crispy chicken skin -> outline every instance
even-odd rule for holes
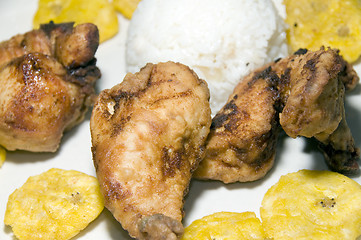
[[[359,80],[358,76],[351,66],[339,55],[337,50],[333,49],[321,50],[314,52],[308,52],[298,56],[291,61],[284,60],[274,67],[276,72],[281,72],[283,84],[280,84],[280,91],[284,99],[284,107],[280,115],[280,123],[286,134],[294,138],[300,136],[304,136],[309,138],[313,137],[320,142],[319,146],[323,153],[327,164],[333,170],[345,174],[355,174],[360,171],[357,161],[360,155],[360,151],[355,145],[352,135],[345,118],[344,100],[345,90],[350,90],[354,88]],[[282,69],[278,69],[279,65]]]
[[[92,150],[94,163],[106,206],[132,237],[139,239],[176,239],[182,235],[183,199],[187,192],[192,173],[197,167],[204,155],[204,145],[211,125],[211,112],[209,104],[209,92],[206,82],[199,79],[193,71],[179,63],[168,62],[156,64],[148,64],[136,74],[128,74],[122,82],[111,89],[102,91],[99,96],[94,106],[90,123],[92,142]]]
[[[195,172],[195,178],[212,179],[220,180],[226,183],[239,181],[241,182],[257,180],[265,175],[273,165],[275,154],[276,140],[278,135],[279,129],[278,117],[276,113],[276,107],[278,99],[278,93],[275,85],[274,78],[271,74],[265,74],[260,70],[252,73],[236,86],[226,105],[216,114],[212,121],[211,130],[207,144],[206,156]]]
[[[75,69],[76,67],[87,66],[90,62],[94,60],[94,56],[99,44],[99,33],[97,28],[94,24],[88,23],[83,24],[73,27],[73,23],[69,23],[55,24],[51,22],[47,24],[40,25],[40,29],[36,29],[26,33],[17,35],[6,41],[0,43],[0,66],[9,62],[15,58],[22,56],[29,53],[43,53],[41,54],[52,56],[67,68]]]
[[[344,108],[344,97],[345,89],[350,90],[354,88],[359,80],[355,71],[339,54],[337,50],[322,48],[318,51],[312,52],[302,49],[289,57],[278,60],[259,69],[252,73],[240,82],[229,99],[227,103],[213,119],[211,130],[206,147],[206,156],[194,174],[196,178],[220,180],[226,183],[235,182],[253,181],[263,177],[272,168],[279,124],[288,135],[294,138],[300,136],[316,138],[320,143],[320,148],[323,152],[327,163],[332,170],[346,174],[353,174],[359,171],[357,160],[360,154],[359,149],[355,147],[354,141],[346,122]]]
[[[94,24],[83,24],[73,28],[73,24],[51,24],[42,25],[40,29],[16,36],[7,41],[0,43],[0,82],[2,89],[0,93],[0,144],[9,150],[24,150],[36,152],[54,152],[58,149],[63,133],[82,121],[87,110],[94,102],[95,95],[94,86],[95,82],[100,76],[100,71],[95,65],[94,55],[99,42],[98,30]]]

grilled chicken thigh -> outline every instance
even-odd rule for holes
[[[287,58],[276,61],[257,70],[245,78],[236,88],[225,106],[212,120],[212,127],[206,147],[206,156],[195,173],[196,178],[220,180],[226,183],[240,181],[240,182],[256,180],[264,176],[273,164],[278,127],[280,125],[288,135],[294,138],[299,136],[314,137],[320,142],[320,148],[323,152],[327,163],[332,170],[348,174],[352,174],[359,171],[357,160],[360,154],[345,120],[344,103],[344,91],[353,89],[359,80],[353,68],[339,55],[337,50],[322,48],[318,51],[312,52],[302,50]]]
[[[92,149],[94,163],[106,206],[132,237],[139,239],[177,239],[182,233],[183,202],[193,172],[204,155],[204,146],[211,122],[211,112],[209,104],[209,91],[206,83],[198,78],[195,73],[185,66],[178,63],[168,62],[155,65],[149,63],[136,74],[128,74],[122,82],[111,89],[102,91],[94,107],[90,123],[92,139]]]
[[[95,82],[100,76],[100,70],[96,67],[94,55],[99,43],[99,37],[97,27],[92,24],[77,25],[74,29],[72,23],[62,24],[49,23],[36,30],[20,35],[15,36],[9,40],[0,43],[0,84],[1,88],[0,95],[0,144],[10,151],[19,149],[36,152],[53,152],[57,150],[64,131],[68,130],[83,120],[85,114],[89,106],[93,104],[95,95],[94,86]]]

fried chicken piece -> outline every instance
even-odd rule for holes
[[[274,66],[275,72],[282,72],[283,80],[284,84],[280,85],[280,90],[285,100],[285,105],[280,115],[280,124],[287,134],[292,137],[304,136],[309,138],[314,137],[320,142],[320,148],[323,152],[327,163],[332,170],[345,174],[355,174],[360,170],[357,161],[360,155],[359,149],[355,145],[351,132],[347,124],[345,117],[344,101],[345,89],[349,90],[354,88],[359,79],[352,67],[338,54],[338,50],[330,49],[326,50],[322,49],[318,51],[305,53],[286,64],[282,63]],[[288,67],[280,69],[277,68],[283,64]]]
[[[7,63],[16,58],[29,53],[34,53],[36,52],[55,57],[64,67],[74,69],[78,67],[87,65],[94,60],[94,56],[99,44],[99,33],[97,28],[94,24],[88,23],[78,25],[73,27],[74,23],[69,23],[55,24],[51,22],[47,24],[40,25],[40,29],[36,29],[26,33],[17,35],[6,41],[0,42],[0,66]]]
[[[195,73],[187,67],[179,63],[168,62],[155,65],[149,63],[136,74],[128,74],[122,82],[111,89],[102,91],[94,106],[90,124],[91,130],[93,159],[102,192],[105,198],[105,205],[132,237],[139,239],[176,239],[182,235],[183,199],[187,192],[192,174],[204,156],[204,144],[210,128],[211,120],[211,112],[209,104],[209,92],[206,82],[199,79]]]
[[[356,147],[350,130],[347,124],[344,109],[341,121],[335,131],[329,135],[322,137],[318,136],[314,137],[320,142],[319,146],[322,151],[325,158],[327,164],[331,170],[339,172],[346,175],[354,175],[360,172],[360,168],[359,170],[358,160],[360,156],[360,149]]]
[[[50,23],[30,32],[16,36],[7,41],[0,43],[0,82],[2,89],[0,93],[0,144],[9,150],[24,150],[36,152],[54,152],[58,149],[63,133],[82,121],[87,110],[93,104],[95,96],[94,84],[96,80],[100,78],[100,70],[95,66],[96,61],[94,57],[99,41],[98,31],[96,26],[92,24],[77,25],[74,29],[72,23],[64,24],[56,24]]]
[[[354,141],[345,119],[344,106],[344,91],[353,89],[359,80],[355,71],[339,54],[337,50],[321,48],[319,51],[313,52],[302,50],[289,57],[267,65],[252,73],[239,83],[223,109],[213,118],[211,131],[206,146],[206,156],[193,176],[202,179],[209,179],[220,180],[226,183],[252,181],[263,177],[272,166],[275,153],[275,148],[279,123],[288,135],[294,138],[299,136],[314,137],[320,142],[320,148],[324,153],[326,162],[332,170],[347,174],[356,173],[359,169],[357,162],[360,154],[359,149],[355,147]]]
[[[275,155],[276,140],[279,132],[279,125],[277,112],[278,98],[277,86],[275,84],[278,77],[269,73],[265,73],[262,68],[260,71],[256,71],[246,77],[235,88],[226,105],[213,117],[205,158],[200,164],[194,175],[196,178],[222,180],[224,183],[252,181],[263,177],[273,166]]]

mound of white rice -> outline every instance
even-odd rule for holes
[[[157,63],[171,60],[185,64],[192,68],[200,77],[208,82],[211,95],[211,106],[213,115],[225,104],[234,87],[241,78],[257,67],[276,59],[287,55],[286,35],[284,23],[274,6],[272,0],[142,0],[130,21],[126,45],[127,43],[126,55],[127,71],[135,73],[148,62]]]

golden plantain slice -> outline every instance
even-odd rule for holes
[[[15,236],[21,240],[62,240],[69,239],[76,235],[100,214],[104,207],[104,204],[97,179],[84,173],[72,170],[63,170],[53,168],[39,175],[30,177],[23,186],[13,192],[9,197],[4,219],[4,223],[11,226]]]
[[[1,168],[6,158],[6,151],[4,147],[0,146],[0,168]]]
[[[113,0],[113,2],[115,9],[121,13],[124,16],[129,19],[131,19],[132,16],[138,5],[138,3],[142,0]]]
[[[181,240],[236,240],[240,239],[245,240],[265,240],[265,235],[260,221],[253,212],[233,213],[235,212],[218,212],[213,214],[206,216],[193,222],[186,228]]]
[[[361,54],[361,1],[357,0],[331,0],[327,1],[307,0],[284,0],[287,15],[286,22],[289,26],[287,34],[288,41],[293,52],[301,48],[306,48],[312,50],[317,50],[322,46],[340,49],[341,54],[348,62],[355,62]]]
[[[112,4],[107,0],[91,0],[93,1],[85,0],[39,0],[37,12],[35,14],[33,21],[34,28],[39,28],[40,24],[44,24],[54,20],[55,23],[74,22],[77,24],[84,23],[93,23],[99,28],[100,42],[102,42],[116,35],[118,31],[118,20],[116,12]]]
[[[361,187],[358,183],[347,177],[338,173],[327,171],[302,170],[295,173],[292,173],[282,176],[278,182],[268,190],[264,197],[260,211],[262,221],[267,237],[277,240],[296,239],[321,239],[354,240],[361,235]]]

